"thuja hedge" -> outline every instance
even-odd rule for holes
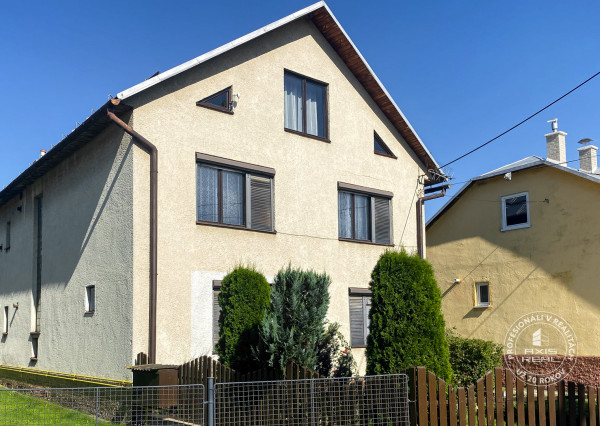
[[[240,372],[247,372],[257,370],[260,366],[253,356],[251,349],[258,344],[259,336],[259,327],[262,322],[266,310],[270,303],[270,287],[264,276],[253,268],[237,267],[222,280],[219,302],[221,309],[219,320],[219,340],[217,346],[217,352],[220,358],[221,362]]]
[[[369,333],[367,344],[367,374],[382,374],[395,373],[410,366],[424,366],[446,380],[450,380],[452,375],[449,359],[448,347],[445,335],[445,323],[441,309],[441,295],[430,264],[415,254],[411,255],[404,251],[388,251],[381,256],[371,275],[372,303],[369,315],[370,320]]]

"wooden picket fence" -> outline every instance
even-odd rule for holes
[[[273,368],[266,368],[256,371],[244,374],[236,371],[231,368],[208,356],[202,356],[179,366],[178,379],[178,385],[197,384],[204,384],[206,387],[208,377],[213,377],[215,383],[267,381],[289,379],[302,379],[321,378],[319,374],[305,367],[300,367],[294,363],[290,363],[283,373]]]
[[[410,422],[412,426],[481,426],[485,425],[494,426],[534,425],[541,426],[600,426],[600,419],[598,409],[599,391],[597,387],[562,381],[550,385],[536,384],[538,378],[517,379],[511,370],[500,368],[490,371],[473,385],[466,387],[452,387],[422,366],[406,370],[409,378]]]

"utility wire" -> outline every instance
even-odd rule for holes
[[[567,96],[593,79],[599,75],[600,75],[600,71],[595,74],[577,86],[561,96],[552,102],[512,127],[493,138],[457,158],[439,167],[441,169],[473,153],[482,148],[506,134],[518,127],[547,109]]]

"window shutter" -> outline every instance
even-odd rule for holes
[[[219,338],[219,318],[221,309],[218,300],[219,295],[221,291],[213,291],[213,353],[216,353],[216,348]]]
[[[350,317],[351,339],[351,345],[365,345],[364,326],[363,297],[350,297],[349,303],[350,307]]]
[[[380,198],[374,198],[375,202],[375,243],[389,244],[391,241],[391,235],[390,237],[391,229],[390,204],[390,199]]]
[[[250,176],[250,228],[260,230],[270,231],[273,229],[272,210],[272,202],[271,179],[255,176]]]

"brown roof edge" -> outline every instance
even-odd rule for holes
[[[96,137],[102,131],[106,128],[111,121],[107,115],[107,109],[111,106],[116,114],[121,115],[133,109],[129,106],[123,104],[115,106],[109,100],[61,141],[51,149],[42,157],[38,159],[4,188],[0,193],[0,207],[22,192],[30,185],[73,153]]]
[[[423,164],[429,175],[425,182],[426,186],[445,181],[443,175],[435,161],[403,115],[377,79],[338,23],[326,7],[322,7],[311,13],[312,21],[366,90],[378,106],[398,131]]]

